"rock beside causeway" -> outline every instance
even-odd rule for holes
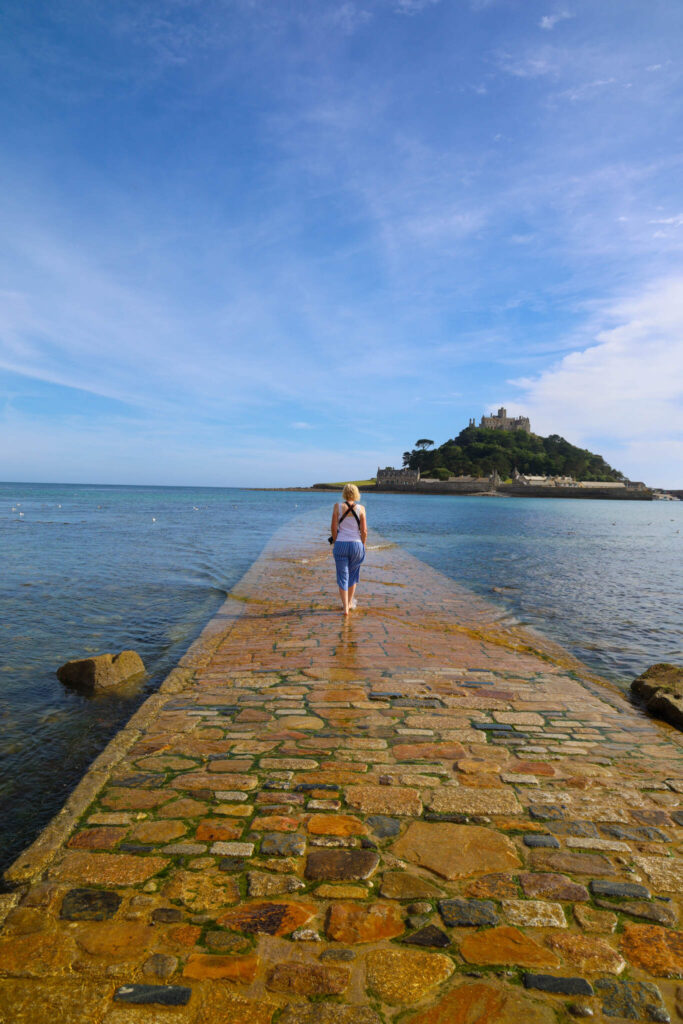
[[[631,692],[642,699],[648,712],[667,721],[683,731],[683,667],[667,663],[657,663],[649,668],[631,683]]]
[[[139,655],[134,650],[125,650],[115,655],[108,653],[88,658],[68,661],[57,670],[57,676],[63,684],[85,692],[104,691],[127,681],[146,672],[145,667]]]

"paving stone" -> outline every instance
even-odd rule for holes
[[[329,960],[338,961],[350,961],[356,959],[356,954],[353,950],[345,949],[336,949],[332,948],[322,952],[319,959],[323,961]]]
[[[660,829],[650,826],[625,826],[618,824],[602,824],[599,829],[604,834],[619,839],[637,841],[671,842],[671,838],[664,832]]]
[[[186,842],[184,843],[176,843],[168,845],[162,848],[162,852],[169,855],[184,856],[197,856],[206,852],[207,846],[204,844]]]
[[[585,979],[578,977],[563,977],[554,975],[536,974],[523,974],[523,982],[525,987],[555,994],[592,996],[594,992],[592,985]]]
[[[202,801],[191,798],[181,798],[165,805],[156,811],[157,817],[175,819],[183,819],[198,818],[203,816],[209,811],[209,805]]]
[[[432,883],[418,876],[403,872],[387,872],[383,875],[380,890],[381,895],[390,899],[418,899],[422,897],[427,897],[440,895],[439,889]]]
[[[615,869],[609,860],[599,854],[586,854],[561,851],[541,850],[533,850],[530,855],[530,862],[532,867],[537,870],[555,872],[566,872],[570,874],[579,874],[597,876],[607,876],[615,874]]]
[[[99,850],[112,850],[126,835],[128,830],[124,827],[108,826],[103,826],[92,828],[88,828],[73,835],[67,842],[67,846],[71,848]]]
[[[379,864],[379,856],[374,851],[366,850],[344,850],[332,849],[310,851],[306,860],[305,877],[310,880],[358,880],[369,878],[376,870]]]
[[[215,855],[239,857],[249,857],[253,854],[254,848],[254,843],[232,841],[226,842],[214,842],[211,847],[211,853]]]
[[[144,790],[133,788],[112,786],[107,789],[100,799],[102,806],[117,810],[144,810],[158,807],[172,799],[174,795],[173,791],[164,789]]]
[[[161,907],[154,910],[151,915],[151,920],[155,923],[177,923],[183,919],[183,912],[176,907]]]
[[[660,1021],[669,1019],[661,1016],[661,1010],[665,1009],[659,989],[652,983],[633,981],[624,981],[606,977],[595,982],[595,989],[601,1000],[601,1008],[604,1016],[640,1021]]]
[[[515,848],[511,841],[494,830],[476,826],[441,823],[413,822],[408,827],[405,834],[392,845],[392,852],[401,858],[424,867],[449,880],[454,880],[520,867],[521,863]]]
[[[221,925],[250,933],[261,933],[279,936],[289,934],[296,928],[307,924],[316,913],[317,907],[313,904],[286,902],[282,901],[247,904],[231,909],[217,918],[217,922]]]
[[[305,882],[293,875],[274,875],[263,872],[248,871],[247,876],[247,890],[249,896],[256,897],[293,893],[305,887]]]
[[[673,904],[654,903],[645,901],[623,901],[616,905],[606,900],[596,899],[595,902],[598,906],[608,908],[631,916],[645,919],[666,926],[675,926],[678,922],[678,912]]]
[[[331,905],[328,914],[326,929],[327,936],[332,940],[346,944],[352,944],[377,941],[392,938],[402,934],[405,930],[400,910],[395,904],[377,902],[367,906],[351,903],[338,903]]]
[[[576,934],[554,934],[547,937],[546,942],[549,947],[560,954],[565,961],[588,973],[603,973],[620,974],[626,966],[626,963],[613,947],[603,940]]]
[[[450,945],[451,940],[447,934],[437,927],[433,925],[427,925],[409,935],[404,937],[402,941],[407,944],[428,947],[445,948]]]
[[[595,837],[598,835],[597,827],[593,822],[580,820],[554,820],[546,822],[547,828],[556,835]]]
[[[641,856],[635,855],[632,860],[641,867],[656,890],[666,892],[683,893],[683,861],[679,858],[673,858],[658,856]]]
[[[432,791],[426,805],[436,813],[452,812],[470,814],[521,814],[523,809],[513,792],[509,790],[475,790],[458,787],[444,787]]]
[[[530,817],[534,820],[546,821],[555,820],[562,820],[564,817],[564,809],[558,806],[540,804],[538,805],[530,805],[528,809]]]
[[[315,894],[318,899],[367,899],[370,895],[370,891],[362,886],[349,884],[330,884],[324,883],[315,888]]]
[[[164,980],[172,976],[178,968],[179,962],[177,957],[160,953],[156,953],[149,957],[142,966],[142,972],[145,977],[149,977],[158,978]]]
[[[111,919],[119,908],[122,901],[121,896],[115,892],[82,888],[75,888],[66,893],[61,904],[60,917],[67,920],[88,920],[101,921]]]
[[[138,857],[126,854],[94,853],[77,851],[67,853],[61,863],[50,869],[50,877],[60,880],[103,885],[134,885],[144,882],[165,868],[169,862],[168,858],[151,856],[147,857]]]
[[[597,896],[602,896],[617,897],[621,898],[650,899],[651,895],[647,888],[639,884],[604,881],[599,880],[592,880],[589,884],[590,892]]]
[[[245,792],[236,790],[217,790],[215,794],[216,799],[223,802],[243,802],[248,800],[249,794]],[[263,796],[267,794],[259,794],[259,796]]]
[[[375,991],[383,1002],[391,1004],[410,1005],[420,1000],[432,989],[443,982],[452,974],[454,967],[453,961],[443,954],[403,950],[378,950],[369,952],[366,959],[367,982],[371,989]]]
[[[85,952],[95,957],[115,958],[125,954],[128,958],[142,955],[152,945],[155,935],[155,929],[148,924],[136,921],[119,920],[102,923],[89,922],[82,924],[74,934],[77,943]]]
[[[683,937],[680,933],[654,925],[645,924],[627,923],[622,933],[620,948],[630,963],[656,977],[680,977],[683,973]]]
[[[596,838],[586,838],[568,837],[566,841],[567,848],[574,849],[603,850],[613,852],[630,852],[630,848],[626,842],[616,840]]]
[[[498,917],[494,904],[488,901],[456,899],[440,899],[437,905],[444,924],[450,927],[478,927],[498,924]]]
[[[0,937],[0,976],[16,975],[35,979],[49,975],[62,975],[70,971],[72,962],[77,953],[73,940],[70,936],[63,933],[47,934],[41,932],[22,935],[5,934]],[[7,1020],[13,1022],[12,1015]]]
[[[266,977],[266,988],[272,991],[312,996],[338,995],[344,992],[349,983],[350,973],[348,969],[340,966],[328,966],[323,964],[282,962],[271,967]]]
[[[386,815],[397,815],[417,817],[422,813],[422,804],[418,790],[409,787],[385,786],[366,784],[364,785],[349,785],[346,790],[346,800],[349,807],[357,809],[364,813]]]
[[[130,837],[144,843],[167,843],[187,833],[187,826],[181,821],[165,820],[163,821],[145,821],[138,824],[131,830]]]
[[[205,841],[209,842],[220,841],[227,841],[239,839],[242,833],[243,825],[214,819],[204,819],[198,826],[195,833],[195,838],[199,841]]]
[[[507,899],[502,901],[503,914],[511,924],[526,927],[552,927],[567,928],[567,921],[561,904],[532,900],[513,900]]]
[[[116,990],[113,996],[114,1001],[140,1005],[155,1004],[169,1006],[184,1006],[189,1002],[192,992],[191,988],[177,985],[152,985],[134,984],[121,986]]]
[[[339,814],[335,815],[327,814],[325,815],[312,815],[307,822],[307,829],[310,834],[319,835],[349,836],[366,834],[368,830],[367,825],[354,816]]]
[[[511,964],[526,967],[552,968],[560,966],[560,961],[554,953],[544,948],[517,929],[509,926],[500,926],[496,928],[483,930],[468,934],[460,944],[460,953],[467,962],[481,964]]]
[[[206,945],[213,950],[225,952],[243,952],[250,948],[251,943],[247,937],[228,932],[215,930],[208,932],[205,937]]]
[[[522,838],[525,845],[531,848],[560,848],[560,843],[554,836],[538,834],[525,834]]]
[[[163,894],[167,899],[180,901],[187,907],[195,912],[210,911],[236,903],[240,900],[239,886],[235,880],[220,873],[193,872],[185,870],[177,870],[164,883],[162,890]]]
[[[513,875],[502,873],[493,873],[482,877],[471,882],[464,888],[464,897],[491,899],[501,899],[507,897],[517,898],[518,894],[518,887]]]
[[[578,904],[574,906],[574,916],[584,931],[591,933],[611,933],[615,931],[618,919],[616,914],[607,910],[599,911],[591,907]]]
[[[222,979],[238,982],[248,983],[254,980],[258,969],[259,959],[256,955],[238,956],[224,956],[212,954],[193,953],[189,957],[183,969],[182,976],[188,978],[199,980]]]
[[[520,785],[539,786],[539,781],[535,775],[525,774],[513,774],[509,772],[501,772],[500,778],[502,782],[515,785]]]
[[[294,856],[301,856],[305,853],[306,845],[305,837],[297,834],[267,833],[262,836],[260,849],[262,854],[271,856],[274,855],[285,857]]]
[[[499,774],[501,767],[497,762],[488,760],[473,758],[462,758],[456,762],[455,767],[459,772],[467,774]]]
[[[407,1024],[555,1024],[556,1019],[554,1009],[526,997],[518,990],[482,982],[459,985],[453,988],[434,1005],[407,1018]]]

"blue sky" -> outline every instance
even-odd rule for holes
[[[556,433],[599,452],[629,476],[657,485],[683,487],[683,4],[675,0],[281,0],[5,0],[0,15],[0,479],[210,485],[294,484],[369,475],[426,435],[440,443],[498,404],[529,415],[536,433]]]

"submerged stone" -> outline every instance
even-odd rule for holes
[[[114,1001],[141,1005],[152,1004],[171,1006],[184,1006],[189,1002],[192,992],[191,988],[183,986],[134,984],[121,986],[116,990],[113,997]]]
[[[83,888],[75,888],[66,893],[62,902],[60,917],[67,920],[86,920],[101,921],[110,919],[117,911],[122,901],[118,893],[109,891]]]

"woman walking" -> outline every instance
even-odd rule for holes
[[[335,503],[331,523],[331,533],[334,540],[333,553],[336,565],[337,582],[344,615],[348,615],[350,609],[355,607],[355,591],[359,576],[360,567],[365,557],[365,545],[367,537],[367,523],[365,508],[359,504],[360,494],[358,488],[353,484],[346,484],[343,489],[343,502]]]

